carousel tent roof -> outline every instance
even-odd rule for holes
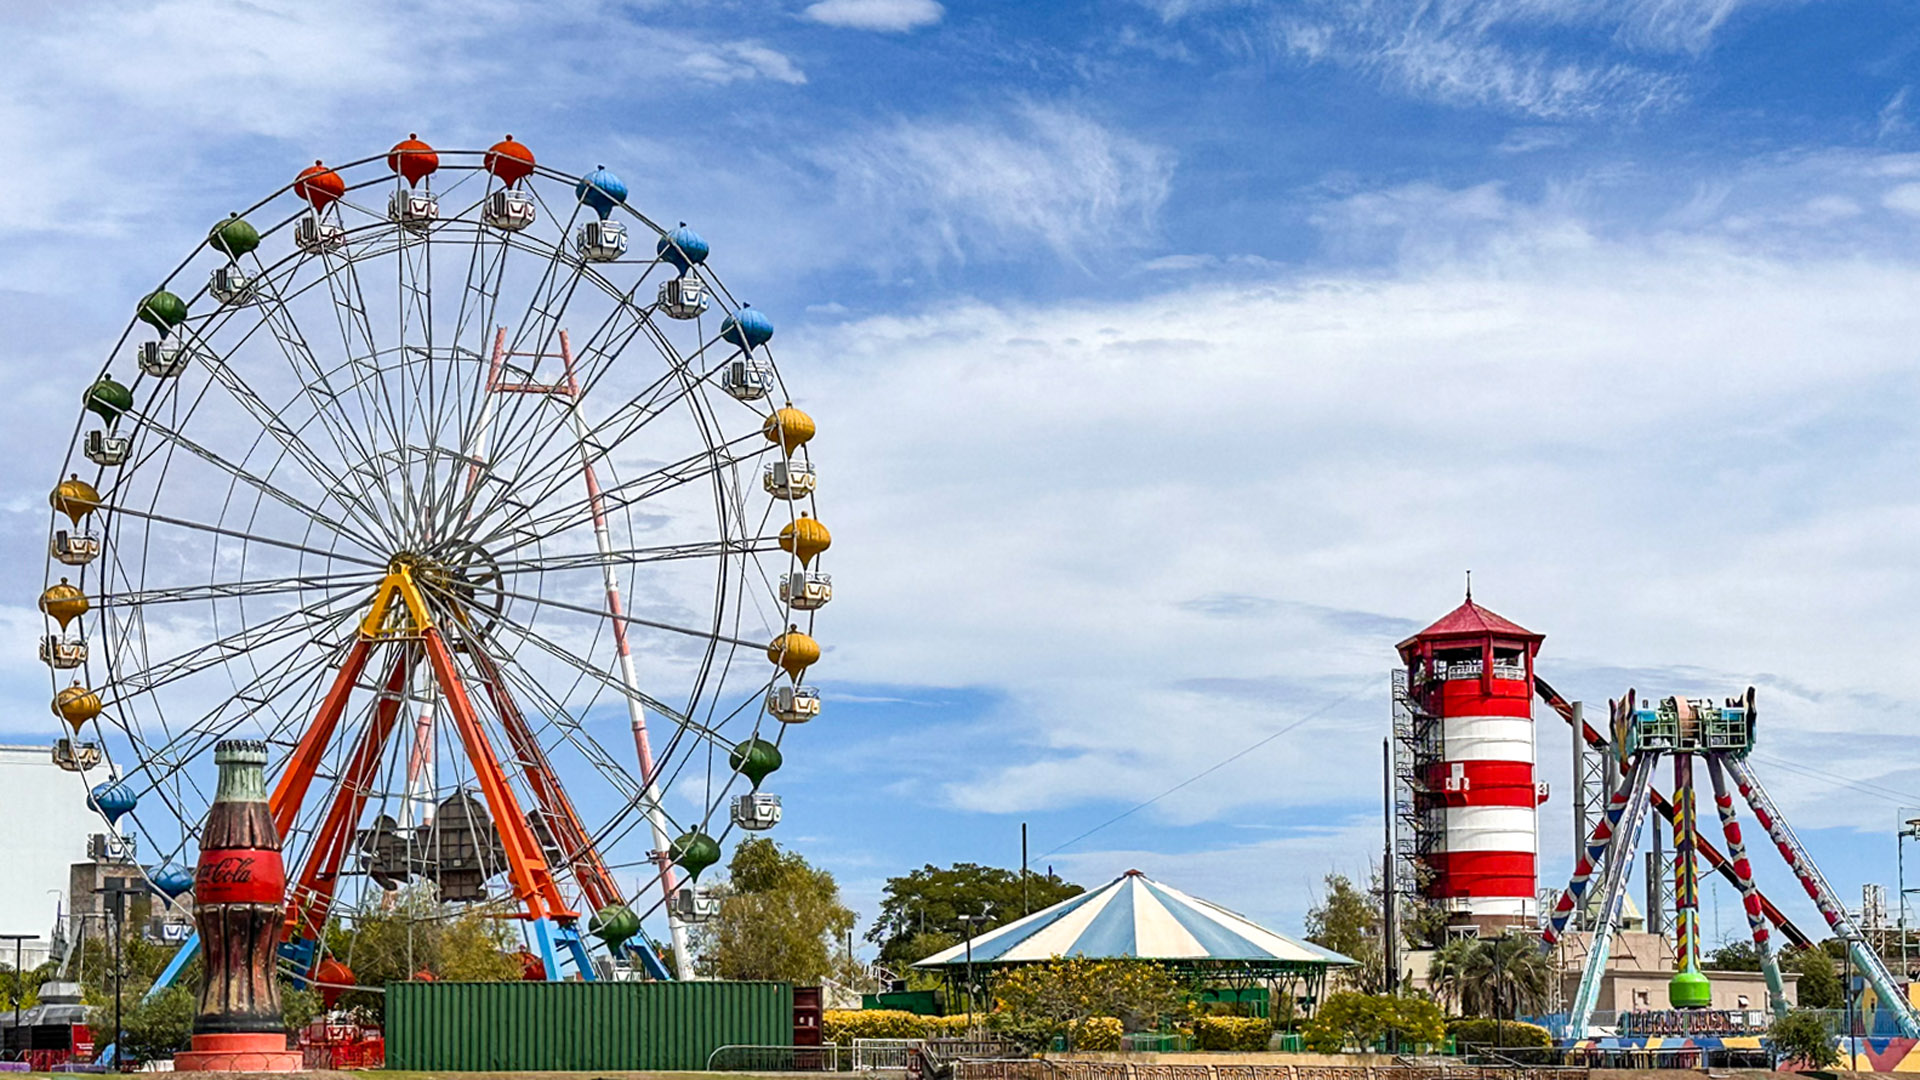
[[[1108,884],[979,935],[970,942],[972,963],[990,966],[1049,960],[1056,956],[1100,958],[1137,958],[1172,963],[1241,965],[1306,969],[1357,963],[1348,957],[1267,929],[1234,912],[1152,880],[1134,869]],[[917,968],[957,967],[968,963],[968,943],[961,943],[915,963]]]

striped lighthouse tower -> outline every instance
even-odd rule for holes
[[[1426,898],[1448,914],[1450,926],[1474,926],[1484,935],[1514,924],[1532,924],[1536,915],[1537,806],[1546,799],[1546,787],[1535,779],[1535,733],[1531,713],[1535,656],[1544,638],[1472,602],[1470,587],[1464,604],[1398,646],[1414,702],[1435,720],[1417,766],[1424,832],[1419,859],[1428,872],[1422,891]]]

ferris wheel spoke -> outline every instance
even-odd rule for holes
[[[346,598],[342,593],[338,593],[271,618],[258,625],[246,626],[214,640],[196,645],[182,653],[132,671],[123,671],[114,679],[112,703],[121,702],[151,692],[158,687],[274,644],[312,633],[315,620],[329,620],[334,614],[330,609]]]
[[[375,454],[360,437],[353,419],[349,415],[328,371],[323,368],[279,290],[270,287],[261,294],[272,303],[264,306],[264,318],[299,384],[316,420],[328,434],[330,440],[343,461],[372,460]],[[375,501],[368,479],[360,476],[357,469],[347,468],[346,473],[356,480],[355,489],[364,506],[372,507]],[[384,486],[385,474],[375,469],[374,484]],[[388,494],[387,504],[390,510],[396,509]],[[358,367],[349,357],[348,363]]]
[[[207,367],[229,394],[309,475],[312,480],[328,490],[347,491],[346,482],[326,466],[297,434],[288,429],[277,413],[257,395],[224,359],[207,358]],[[379,521],[366,522],[377,532],[385,530]]]
[[[646,425],[669,410],[690,394],[699,383],[686,381],[678,372],[668,372],[597,424],[586,427],[548,457],[543,454],[561,429],[549,433],[532,456],[539,458],[516,476],[515,490],[535,488],[519,498],[527,505],[537,505],[556,494],[582,466],[601,462],[616,448],[636,436]],[[660,389],[678,387],[678,392],[663,401],[659,396]],[[617,421],[622,425],[616,432],[612,427]]]
[[[557,609],[622,623],[631,626],[641,626],[703,640],[734,644],[752,648],[765,649],[766,643],[749,641],[720,634],[713,630],[698,630],[655,620],[649,620],[625,613],[615,617],[605,610],[568,603],[545,597],[501,589],[489,590],[502,598],[525,600],[538,606]]]
[[[368,460],[381,483],[388,505],[396,520],[411,520],[410,482],[405,469],[379,470],[381,429],[389,439],[397,464],[404,465],[406,442],[395,425],[395,408],[378,360],[381,355],[357,271],[359,257],[349,248],[339,253],[322,255],[327,269],[325,278],[344,357],[360,371],[354,381],[368,428],[371,454]],[[400,473],[397,493],[393,472]]]
[[[543,573],[650,563],[747,555],[780,550],[777,536],[764,536],[745,540],[729,540],[610,550],[604,554],[597,551],[519,559],[501,560],[489,566],[503,574]]]
[[[124,515],[159,523],[285,549],[332,560],[384,570],[388,565],[384,562],[323,550],[276,538],[232,528],[144,511],[124,504],[103,504],[101,509],[111,515]]]
[[[756,450],[751,454],[736,456],[731,452],[743,443],[750,443],[759,438],[757,431],[720,445],[592,494],[569,500],[530,518],[526,515],[536,512],[533,503],[517,508],[505,518],[489,523],[490,531],[479,543],[486,547],[515,534],[519,538],[493,551],[496,555],[511,552],[549,536],[562,534],[592,522],[596,516],[620,511],[746,461],[758,458],[765,450]]]
[[[494,658],[495,665],[511,687],[537,706],[545,718],[545,725],[559,732],[559,741],[567,743],[627,799],[638,798],[642,792],[640,783],[616,763],[613,757],[585,728],[571,710],[519,664],[511,654],[504,658]],[[536,736],[543,728],[535,728]]]
[[[306,503],[275,485],[193,441],[152,416],[134,413],[144,429],[153,431],[189,453],[228,474],[234,479],[270,497],[314,522],[325,526],[337,534],[353,541],[369,552],[379,551],[381,546],[366,533],[350,527]]]
[[[496,634],[502,627],[511,631],[520,644],[529,645],[572,667],[589,679],[597,681],[624,698],[628,698],[669,719],[678,727],[691,730],[704,737],[718,739],[721,735],[637,688],[629,690],[625,685],[595,665],[555,643],[549,638],[506,616],[501,616],[493,630]]]
[[[272,595],[316,589],[329,590],[369,587],[378,583],[382,572],[363,570],[336,574],[315,574],[266,579],[239,580],[202,584],[102,593],[93,600],[95,606],[103,608],[140,608],[153,605]]]
[[[271,725],[257,722],[262,713],[273,715],[272,702],[288,696],[298,703],[316,696],[330,671],[330,657],[323,655],[303,665],[299,663],[301,654],[295,651],[260,673],[166,745],[141,756],[141,767],[152,776],[155,788],[170,780],[191,784],[198,794],[199,784],[190,768],[203,760],[221,740],[231,738],[244,724],[255,721],[260,738],[273,745],[284,744],[291,725],[304,717],[295,709],[288,709],[285,716],[275,716]],[[185,821],[196,834],[200,818],[198,812]],[[246,706],[242,709],[229,709],[236,701]],[[199,794],[199,803],[208,802],[203,792]]]

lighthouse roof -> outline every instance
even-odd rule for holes
[[[1417,634],[1399,644],[1398,649],[1404,653],[1421,641],[1446,640],[1492,637],[1536,643],[1544,640],[1544,635],[1532,632],[1476,603],[1469,597],[1458,607]]]

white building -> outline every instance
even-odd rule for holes
[[[87,792],[109,775],[104,765],[83,776],[56,766],[48,745],[0,745],[0,934],[37,934],[40,940],[25,943],[21,960],[29,968],[44,962],[58,913],[73,908],[67,896],[72,865],[88,859],[88,837],[109,831],[101,817],[86,805]],[[10,945],[0,946],[0,966],[11,967],[15,959]]]

